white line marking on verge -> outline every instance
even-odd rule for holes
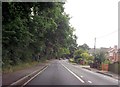
[[[93,82],[89,81],[87,82],[91,83]]]
[[[37,76],[41,73],[48,68],[48,66],[46,67],[35,75],[30,79],[21,86],[22,87],[24,87],[26,85]]]
[[[74,73],[69,69],[61,63],[61,65],[65,68],[72,74],[80,81],[83,83],[85,83],[83,80]]]

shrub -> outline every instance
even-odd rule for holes
[[[69,61],[70,62],[74,63],[74,59],[72,58],[70,58]]]

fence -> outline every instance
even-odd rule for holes
[[[111,71],[112,72],[120,75],[120,68],[119,70],[120,66],[120,62],[116,62],[112,64],[109,64],[108,71]]]

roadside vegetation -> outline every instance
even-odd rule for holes
[[[90,49],[88,45],[86,44],[84,44],[76,47],[78,48],[75,50],[74,49],[73,55],[74,53],[73,58],[72,56],[69,60],[69,62],[74,63],[76,63],[82,65],[90,65],[91,68],[95,68],[101,70],[103,68],[107,68],[109,67],[105,67],[109,64],[110,64],[110,62],[107,58],[107,53],[100,51],[97,52],[92,54],[89,53],[89,49]]]
[[[12,2],[3,2],[2,5],[2,58],[3,72],[8,70],[9,71],[13,71],[17,69],[19,68],[17,67],[29,66],[33,65],[30,63],[36,64],[36,60],[38,62],[42,60],[53,59],[57,59],[61,57],[67,57],[68,55],[72,56],[73,51],[75,50],[77,45],[76,42],[77,37],[73,34],[73,33],[75,29],[71,26],[69,22],[70,18],[69,15],[64,12],[64,7],[62,6],[66,3],[60,2]]]
[[[75,63],[74,58],[71,58],[70,57],[69,62],[74,63]]]
[[[77,49],[75,50],[73,54],[74,54],[72,58],[69,59],[70,62],[72,62],[83,65],[90,65],[88,64],[93,63],[94,59],[94,56],[90,55],[88,51],[89,50],[89,46],[86,44],[81,45],[77,46]]]
[[[24,69],[29,68],[35,66],[39,64],[39,62],[35,61],[34,62],[22,63],[15,66],[8,65],[10,66],[3,68],[3,73],[8,73],[13,72]]]

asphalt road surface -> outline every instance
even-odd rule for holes
[[[118,80],[114,79],[111,77],[107,76],[97,73],[87,70],[84,69],[75,65],[73,65],[66,60],[55,60],[53,61],[52,61],[50,65],[41,73],[35,78],[28,83],[26,84],[29,85],[118,85]]]

